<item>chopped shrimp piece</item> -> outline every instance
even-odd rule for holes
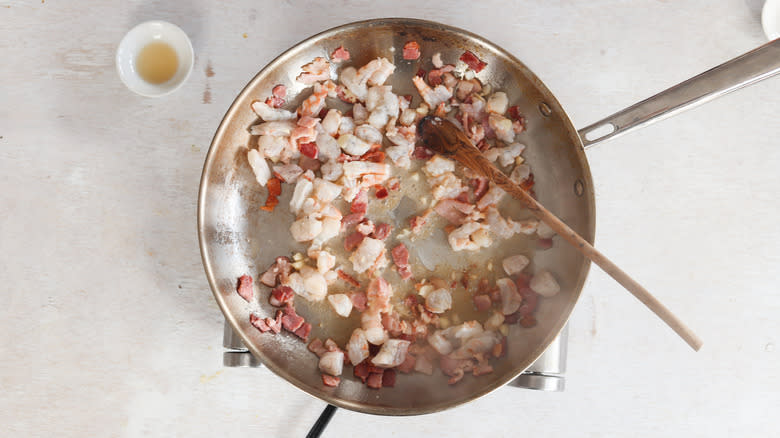
[[[344,361],[344,353],[340,351],[327,351],[320,358],[318,365],[319,370],[333,376],[338,376],[342,374]]]
[[[290,228],[291,233],[294,239],[298,242],[304,242],[312,240],[319,235],[322,230],[322,222],[311,216],[306,216],[293,222]]]
[[[383,135],[378,129],[373,126],[369,124],[364,124],[356,127],[355,132],[355,136],[370,144],[382,144]]]
[[[311,85],[317,82],[326,80],[330,78],[330,64],[324,57],[316,57],[312,62],[302,66],[303,73],[299,74],[296,80],[307,85]]]
[[[426,338],[430,346],[440,354],[444,355],[448,354],[452,352],[454,348],[452,344],[444,335],[442,330],[437,330]]]
[[[488,151],[493,151],[497,154],[497,158],[500,165],[506,167],[516,162],[516,158],[522,154],[525,149],[525,145],[518,143],[514,143],[502,148],[493,148]]]
[[[430,176],[439,176],[445,173],[455,171],[455,162],[452,160],[443,157],[437,154],[428,160],[427,161],[424,167],[426,173]]]
[[[337,141],[341,149],[345,152],[351,155],[356,156],[360,156],[368,152],[371,147],[371,144],[366,142],[360,138],[354,135],[350,134],[346,134],[340,136]],[[349,162],[344,164],[350,164]]]
[[[438,314],[443,313],[452,308],[452,297],[450,291],[442,288],[433,291],[427,294],[425,298],[425,307],[427,311]]]
[[[442,61],[440,52],[436,52],[432,57],[432,63],[435,68],[441,68],[443,65],[443,61]]]
[[[486,353],[492,351],[493,346],[500,342],[499,336],[494,331],[486,331],[470,338],[463,343],[460,348],[451,353],[450,357],[454,359],[470,359],[481,353]]]
[[[263,120],[267,122],[275,121],[290,120],[296,119],[296,114],[287,110],[279,108],[275,108],[261,101],[253,101],[251,107],[256,114]]]
[[[328,204],[339,196],[341,192],[341,186],[339,185],[320,178],[315,178],[313,185],[313,194],[322,204]]]
[[[366,294],[368,307],[374,310],[378,310],[382,312],[386,312],[390,310],[390,299],[393,294],[392,286],[382,277],[377,277],[372,280],[369,285]]]
[[[347,353],[350,361],[354,366],[364,361],[369,355],[369,345],[365,333],[362,329],[356,328],[353,332],[346,346]]]
[[[498,311],[494,311],[491,316],[486,319],[484,323],[484,329],[486,330],[497,331],[504,322],[505,321],[505,317],[503,313]]]
[[[374,365],[385,368],[392,368],[397,366],[404,362],[410,343],[410,341],[398,339],[388,339],[382,346],[380,350],[377,354],[371,361]]]
[[[328,252],[323,250],[324,251],[319,251],[316,258],[317,262],[317,268],[319,272],[323,274],[331,269],[335,266],[336,260],[335,256]]]
[[[321,122],[321,126],[324,131],[331,136],[337,133],[342,117],[341,112],[336,109],[330,109],[322,120]]]
[[[504,115],[506,113],[508,105],[508,99],[507,95],[503,92],[498,91],[494,93],[489,97],[487,102],[486,109],[488,112],[495,113],[500,115]]]
[[[339,135],[352,134],[355,128],[355,126],[353,118],[348,116],[342,116],[339,126],[338,133]]]
[[[496,285],[499,289],[501,300],[501,310],[504,315],[509,315],[515,313],[519,308],[522,303],[522,297],[517,290],[516,284],[510,278],[502,278],[496,281]]]
[[[511,120],[496,113],[491,113],[488,119],[489,127],[494,131],[497,138],[506,143],[512,143],[515,137],[515,133],[513,129]]]
[[[336,294],[334,295],[330,295],[327,297],[330,304],[334,310],[337,314],[343,317],[348,317],[351,312],[353,306],[351,301],[349,297],[345,294]]]
[[[439,104],[448,101],[452,96],[452,91],[442,85],[438,85],[432,89],[423,79],[416,75],[412,80],[419,93],[427,105],[431,108],[435,108],[439,106]],[[511,126],[511,120],[510,122],[510,128]]]
[[[503,189],[493,184],[492,183],[488,190],[477,203],[477,208],[483,211],[486,207],[497,205],[506,193]]]
[[[438,176],[429,178],[428,182],[431,187],[431,192],[434,199],[438,200],[448,198],[448,199],[455,198],[464,190],[461,179],[449,171]]]
[[[327,283],[323,275],[316,270],[308,266],[304,266],[301,270],[300,273],[303,284],[303,291],[296,291],[298,295],[300,295],[309,301],[320,301],[324,299],[327,294]]]
[[[391,117],[397,117],[400,110],[398,98],[392,91],[392,87],[388,86],[381,86],[377,85],[368,89],[366,101],[366,108],[370,113],[368,119],[368,123],[379,129],[385,126]]]
[[[308,180],[304,178],[298,178],[292,197],[290,201],[290,209],[293,213],[297,214],[303,205],[305,199],[308,198],[311,193],[313,188],[313,184]]]
[[[250,149],[247,155],[248,161],[257,181],[261,186],[265,186],[268,181],[271,177],[271,171],[266,161],[256,149]]]
[[[377,176],[380,182],[386,180],[390,175],[390,167],[384,163],[376,163],[365,161],[352,161],[343,164],[344,177],[352,179],[368,175],[373,175]]]
[[[368,342],[375,345],[382,345],[387,339],[387,335],[382,324],[381,315],[380,311],[369,308],[361,314],[361,326]]]
[[[285,137],[290,135],[297,125],[294,120],[282,120],[278,121],[269,121],[255,125],[250,127],[250,135],[259,135],[263,136],[267,135],[271,135],[279,137]]]
[[[273,135],[263,135],[258,138],[258,151],[267,158],[272,160],[274,162],[278,162],[282,151],[288,146],[289,142],[287,138]]]
[[[454,251],[468,250],[473,251],[483,247],[488,247],[492,242],[488,234],[488,227],[480,223],[473,222],[469,222],[462,225],[458,228],[452,231],[448,236],[448,242]]]
[[[549,239],[553,237],[556,233],[545,222],[539,222],[539,223],[536,230],[538,236],[543,239]]]
[[[507,275],[514,275],[519,273],[530,263],[529,259],[525,256],[521,254],[517,254],[506,258],[502,261],[503,268]]]
[[[548,270],[540,270],[532,277],[529,286],[535,292],[545,297],[550,297],[554,296],[560,292],[560,287],[555,278]]]
[[[385,256],[385,247],[383,241],[367,237],[362,240],[358,247],[349,258],[353,265],[353,269],[358,273],[362,273],[372,268],[380,268],[386,266],[388,262]]]

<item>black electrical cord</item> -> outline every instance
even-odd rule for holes
[[[310,430],[306,436],[306,438],[318,438],[322,433],[327,426],[335,412],[337,408],[335,406],[328,404]]]

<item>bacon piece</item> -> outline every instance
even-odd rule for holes
[[[449,72],[453,71],[456,66],[449,64],[443,66],[440,68],[431,70],[428,74],[427,79],[428,83],[432,86],[438,85],[442,83],[442,75]]]
[[[519,322],[520,325],[525,328],[529,328],[535,326],[537,321],[536,320],[534,316],[529,314],[522,317]]]
[[[288,304],[283,310],[282,325],[285,330],[292,332],[294,332],[300,328],[305,322],[303,317],[299,316],[292,305]]]
[[[370,358],[360,363],[353,368],[353,375],[361,379],[365,383],[370,374],[368,369],[369,365]]]
[[[383,163],[385,160],[385,156],[386,156],[384,152],[380,150],[370,150],[364,154],[358,159],[361,161],[368,161],[376,163]]]
[[[360,283],[354,278],[342,270],[340,268],[337,272],[338,277],[342,279],[356,287],[360,287]]]
[[[416,363],[416,357],[411,354],[407,354],[405,359],[403,363],[398,366],[398,370],[403,373],[409,373],[413,371],[415,367]]]
[[[382,325],[389,333],[393,337],[398,337],[401,333],[401,321],[397,313],[394,312],[390,313],[382,313]]]
[[[355,292],[348,295],[355,309],[362,312],[367,308],[367,297],[365,293],[361,292]]]
[[[552,247],[553,245],[553,239],[551,238],[539,238],[537,241],[537,248],[541,250],[546,250]]]
[[[366,213],[352,213],[347,215],[342,218],[341,223],[342,229],[346,230],[350,227],[359,223],[364,219]]]
[[[487,191],[489,187],[489,183],[487,178],[483,178],[474,178],[469,181],[469,185],[473,188],[474,192],[475,202],[482,198]]]
[[[302,170],[306,171],[310,170],[314,172],[315,171],[319,170],[323,163],[317,159],[311,158],[305,155],[301,155],[299,158],[298,165]]]
[[[391,232],[393,228],[393,226],[389,224],[385,223],[376,224],[374,232],[372,237],[379,240],[383,240],[387,238]]]
[[[281,307],[288,303],[292,303],[294,296],[294,291],[291,287],[284,285],[280,285],[279,287],[272,289],[269,298],[269,303],[276,307]]]
[[[318,157],[318,150],[317,146],[315,142],[311,142],[307,143],[301,143],[299,146],[300,153],[310,158],[315,159]]]
[[[250,314],[250,323],[261,332],[265,333],[271,329],[264,319],[254,313]]]
[[[495,344],[492,349],[492,352],[491,352],[494,357],[499,358],[505,355],[507,351],[507,338],[503,336],[502,337],[500,342]]]
[[[305,342],[307,341],[312,328],[312,324],[304,322],[294,333],[296,336],[300,338]]]
[[[407,280],[412,277],[412,273],[409,264],[409,254],[405,244],[401,243],[395,247],[391,251],[391,255],[396,266],[399,274],[403,280]]]
[[[420,58],[420,48],[419,44],[415,41],[409,41],[404,45],[403,50],[403,60],[416,60]]]
[[[467,50],[461,55],[459,59],[468,65],[474,72],[479,73],[487,64],[479,59],[475,54]]]
[[[357,194],[353,200],[350,206],[350,213],[360,213],[365,214],[367,211],[368,193],[365,189],[361,189]]]
[[[347,61],[350,59],[350,55],[349,51],[342,46],[337,47],[330,55],[331,60],[335,63],[338,63],[343,61]]]
[[[272,319],[272,318],[268,317],[264,319],[266,323],[273,332],[277,334],[281,332],[282,326],[282,320],[284,313],[282,310],[277,310],[276,317]]]
[[[378,199],[382,199],[387,198],[389,194],[387,189],[381,186],[378,187],[375,192],[375,197]]]
[[[333,376],[326,374],[321,374],[321,377],[324,385],[330,387],[336,387],[338,386],[340,382],[340,378],[335,376]]]
[[[518,313],[523,316],[531,315],[534,311],[538,305],[539,295],[530,288],[529,287],[519,289],[519,292],[523,298],[523,302],[518,310]]]
[[[419,314],[418,306],[420,303],[417,295],[415,295],[409,294],[404,300],[404,305],[411,311],[416,314]]]
[[[344,246],[345,250],[351,252],[355,250],[362,242],[366,236],[356,231],[350,234],[345,238],[344,242]]]
[[[504,321],[505,324],[509,325],[517,323],[521,317],[521,316],[518,311],[510,315],[506,315]]]
[[[426,70],[425,70],[420,67],[416,73],[416,76],[422,78],[424,78],[426,74]]]
[[[387,186],[390,190],[395,191],[399,190],[400,188],[400,180],[396,177],[391,177],[387,182]]]
[[[394,387],[396,380],[396,371],[393,369],[387,369],[383,372],[382,377],[382,387]]]
[[[511,120],[516,121],[523,121],[523,123],[525,119],[524,116],[520,113],[519,108],[516,104],[515,106],[508,107],[507,114]]]
[[[435,154],[427,148],[423,146],[416,146],[412,154],[412,157],[416,159],[427,159],[433,156]]]
[[[378,389],[382,387],[382,380],[383,373],[378,373],[372,372],[371,374],[370,372],[366,381],[366,385],[370,388],[374,389]]]
[[[489,309],[492,307],[492,303],[491,298],[487,295],[481,294],[483,295],[476,295],[473,297],[474,307],[479,311],[484,311]]]
[[[473,205],[458,200],[450,199],[443,199],[434,206],[434,211],[452,224],[459,225],[463,223],[465,219],[474,209]]]
[[[285,103],[284,99],[273,96],[269,97],[265,100],[265,104],[273,108],[278,108],[282,107]]]
[[[286,282],[286,281],[291,269],[291,262],[289,258],[282,256],[276,258],[274,264],[259,278],[260,282],[269,287],[275,287],[277,283],[277,279],[282,282]]]
[[[281,194],[281,181],[278,177],[274,177],[269,179],[267,183],[268,192],[268,196],[266,200],[265,205],[260,208],[266,211],[273,211],[275,207],[279,202],[278,198]]]
[[[253,280],[251,276],[247,275],[243,275],[238,278],[237,287],[237,292],[245,301],[250,302],[253,298]]]
[[[282,84],[277,84],[277,85],[273,87],[272,92],[273,96],[279,98],[284,99],[286,96],[286,86]]]
[[[319,357],[320,357],[329,350],[323,345],[322,339],[316,338],[310,342],[308,346],[307,345],[308,350],[312,352]]]
[[[531,191],[535,184],[534,177],[533,173],[530,173],[528,177],[519,184],[522,189],[529,192]]]

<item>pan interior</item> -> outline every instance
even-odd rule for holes
[[[421,62],[428,62],[434,53],[440,52],[445,62],[455,62],[464,50],[470,50],[488,64],[477,76],[481,81],[505,92],[527,118],[527,129],[517,139],[528,147],[524,155],[534,172],[538,200],[589,241],[593,240],[595,223],[594,200],[590,173],[577,132],[553,95],[527,67],[503,50],[477,36],[462,30],[431,22],[407,19],[384,19],[354,23],[332,29],[299,43],[264,68],[237,97],[217,130],[205,163],[201,182],[198,213],[200,245],[205,269],[214,295],[226,317],[251,351],[270,369],[298,387],[332,404],[367,413],[394,415],[410,415],[438,411],[472,400],[510,381],[530,365],[549,345],[566,322],[580,294],[590,264],[558,237],[552,249],[537,252],[534,261],[538,266],[548,267],[557,275],[563,291],[554,298],[541,300],[536,315],[539,324],[528,330],[513,325],[509,336],[508,356],[496,362],[494,373],[476,378],[468,376],[452,387],[438,371],[432,376],[417,374],[399,376],[395,387],[373,391],[351,376],[350,366],[346,368],[339,388],[324,388],[317,367],[317,359],[300,340],[287,334],[273,336],[260,333],[249,324],[249,313],[257,308],[247,303],[234,292],[237,277],[246,273],[255,277],[269,266],[275,257],[303,250],[290,236],[289,225],[294,218],[285,207],[291,190],[287,190],[277,210],[271,215],[259,209],[265,202],[266,191],[257,185],[246,158],[247,148],[256,146],[247,128],[258,121],[249,103],[268,96],[273,86],[281,83],[288,87],[288,101],[298,102],[308,90],[294,79],[302,66],[317,56],[326,57],[341,44],[353,55],[348,65],[360,66],[381,55],[395,63],[396,69],[389,82],[397,94],[416,94],[410,81],[420,64],[402,60],[402,47],[407,41],[417,40],[421,47]],[[263,316],[273,316],[274,310],[261,295],[258,312]],[[300,313],[305,316],[314,311],[300,300]],[[312,317],[306,319],[315,323],[313,337],[325,333]]]

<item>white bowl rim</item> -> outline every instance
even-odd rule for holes
[[[189,36],[178,26],[172,23],[161,20],[149,20],[140,23],[133,27],[125,34],[117,47],[115,58],[115,66],[120,79],[129,90],[141,96],[148,97],[162,97],[173,93],[186,83],[192,72],[194,65],[194,50]],[[122,48],[129,44],[134,37],[133,35],[143,31],[147,33],[146,28],[150,29],[154,27],[161,27],[174,33],[180,34],[182,41],[186,42],[185,54],[189,59],[189,63],[185,64],[186,71],[179,80],[166,86],[163,83],[156,87],[160,90],[157,92],[145,92],[140,90],[129,78],[127,72],[123,69],[121,65],[123,58],[121,54]],[[182,53],[176,51],[180,58],[182,58]],[[140,82],[144,80],[139,78]]]

